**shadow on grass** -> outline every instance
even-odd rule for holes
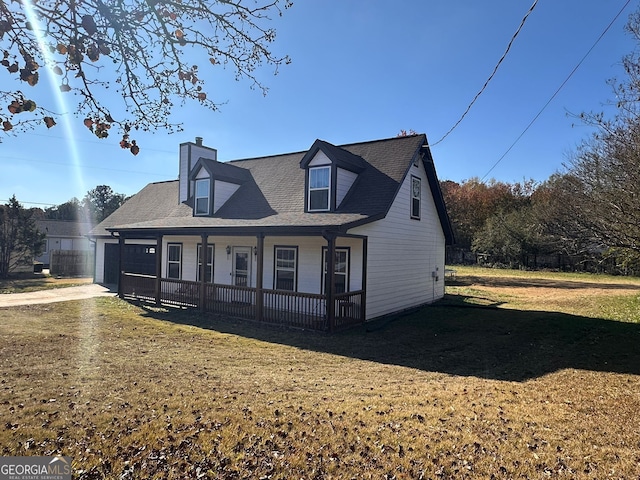
[[[195,312],[191,310],[159,311],[147,310],[147,316],[180,324],[184,324],[295,347],[371,361],[408,367],[425,371],[510,381],[524,381],[567,368],[620,373],[640,374],[640,325],[552,312],[499,309],[492,306],[472,306],[464,303],[467,298],[457,295],[445,297],[443,301],[411,313],[374,322],[342,332],[330,335],[272,327],[251,322]]]
[[[48,281],[45,277],[38,277],[34,278],[12,278],[4,280],[0,280],[0,294],[15,293],[19,293],[24,291],[43,290],[51,287]]]
[[[513,277],[501,276],[495,277],[466,275],[452,280],[448,280],[446,285],[455,286],[471,286],[475,284],[480,284],[484,286],[496,287],[519,288],[558,288],[570,290],[577,289],[585,289],[585,281],[578,281],[559,279],[555,279],[524,277]],[[589,285],[593,288],[607,290],[638,291],[639,284],[634,284],[595,282]]]

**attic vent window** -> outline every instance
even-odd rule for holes
[[[195,215],[208,215],[210,206],[210,181],[207,177],[207,179],[200,179],[196,180],[195,185]]]
[[[309,168],[309,181],[308,204],[309,211],[325,211],[329,210],[330,175],[331,167],[329,166],[325,166],[321,167]]]
[[[419,220],[420,219],[421,187],[421,180],[419,177],[411,176],[411,218]]]

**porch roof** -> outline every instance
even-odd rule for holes
[[[370,217],[358,214],[335,214],[281,213],[258,219],[234,219],[203,217],[166,217],[158,219],[122,225],[115,225],[106,229],[110,232],[120,232],[131,235],[152,236],[156,234],[172,235],[192,235],[206,233],[213,235],[253,235],[261,232],[265,233],[283,235],[320,235],[326,232],[344,233],[347,229],[374,220]]]

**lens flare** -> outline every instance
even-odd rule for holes
[[[72,163],[73,179],[80,191],[86,192],[79,152],[76,144],[68,110],[65,94],[58,83],[54,70],[56,62],[45,41],[42,27],[30,1],[23,1],[22,5],[28,20],[31,24],[41,53],[45,61],[46,76],[49,82],[51,91],[55,99],[57,108],[60,113],[59,117],[68,154]],[[99,345],[98,334],[100,326],[96,324],[98,316],[93,301],[84,301],[78,307],[77,316],[79,331],[79,343],[77,347],[78,367],[75,373],[79,376],[79,380],[90,375],[97,368],[94,363]],[[83,220],[89,224],[90,218],[87,208],[83,206],[82,210]]]
[[[80,157],[77,146],[75,141],[65,96],[57,82],[57,77],[53,70],[56,64],[55,60],[46,43],[38,16],[36,14],[30,1],[24,1],[22,5],[28,20],[33,27],[33,31],[41,53],[45,61],[46,76],[50,85],[51,92],[55,98],[56,107],[60,113],[60,121],[62,128],[63,134],[72,165],[73,174],[75,182],[81,192],[85,192],[86,190],[82,172]],[[89,222],[90,220],[87,210],[83,209],[84,221]]]

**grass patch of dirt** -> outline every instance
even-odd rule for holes
[[[0,294],[22,293],[59,288],[83,285],[93,283],[92,277],[57,277],[44,274],[24,274],[0,281]]]
[[[144,308],[111,298],[0,309],[0,415],[0,455],[67,455],[73,458],[74,478],[223,478],[322,479],[337,478],[488,478],[637,478],[640,474],[640,430],[636,425],[640,410],[640,327],[632,317],[637,307],[638,288],[602,288],[616,282],[587,282],[571,287],[531,284],[545,279],[535,275],[527,285],[515,283],[512,288],[498,275],[460,272],[443,301],[419,311],[333,335],[276,329],[182,310]],[[582,297],[592,301],[570,306],[571,302]],[[552,274],[549,281],[563,281]]]

